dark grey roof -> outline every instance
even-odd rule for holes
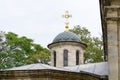
[[[64,69],[67,69],[71,71],[80,72],[82,71],[91,73],[99,75],[108,75],[108,62],[101,62],[97,63],[91,63],[79,65],[73,66],[64,67]]]
[[[71,32],[63,32],[59,34],[54,38],[53,43],[55,42],[68,41],[81,42],[79,36],[78,36],[75,34]]]
[[[39,70],[46,69],[50,69],[57,70],[66,71],[70,71],[68,70],[63,68],[59,68],[48,65],[40,63],[34,63],[36,64],[31,64],[18,67],[15,67],[8,69],[5,70],[36,70],[41,69]]]
[[[63,71],[78,72],[82,72],[82,71],[95,74],[100,75],[108,75],[108,63],[106,62],[102,62],[98,63],[93,63],[78,65],[74,66],[62,67],[58,67],[60,68],[51,66],[44,64],[38,63],[34,64],[26,65],[18,67],[16,67],[9,69],[5,69],[8,70],[38,70],[47,69],[58,70]]]

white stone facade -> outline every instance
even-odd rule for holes
[[[103,11],[102,17],[104,17],[102,21],[103,21],[103,28],[105,32],[102,36],[107,35],[104,39],[105,39],[104,42],[106,39],[106,43],[105,44],[107,45],[106,48],[108,56],[108,60],[109,74],[109,80],[120,80],[120,0],[105,0],[103,3],[102,1],[102,0],[101,1],[102,3],[102,10],[100,11]]]
[[[79,64],[84,64],[84,53],[85,45],[81,44],[83,43],[75,42],[58,42],[60,43],[55,43],[50,45],[49,47],[51,51],[51,65],[54,66],[54,51],[56,51],[56,67],[64,67],[64,54],[63,56],[64,50],[68,50],[68,66],[72,66],[76,65],[76,51],[79,51]]]

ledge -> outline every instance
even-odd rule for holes
[[[115,9],[120,9],[120,6],[104,6],[104,8],[108,8]]]
[[[116,21],[120,20],[120,16],[116,17],[105,17],[106,20],[111,20]]]

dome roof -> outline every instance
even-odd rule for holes
[[[80,40],[79,36],[78,36],[75,34],[71,32],[63,32],[59,34],[54,38],[53,43],[55,42],[68,41],[80,42]]]

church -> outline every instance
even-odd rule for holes
[[[119,54],[120,50],[119,48],[120,40],[120,16],[120,1],[118,0],[99,0],[100,2],[100,9],[101,15],[102,27],[104,46],[104,54],[106,62],[84,64],[84,52],[87,45],[81,41],[77,35],[71,32],[69,32],[69,25],[68,18],[72,17],[71,16],[67,11],[63,18],[66,18],[66,27],[65,25],[66,30],[65,31],[60,33],[53,39],[52,43],[48,44],[48,48],[50,49],[51,53],[51,64],[49,65],[39,63],[35,64],[26,65],[19,67],[15,67],[10,69],[2,70],[0,72],[0,80],[119,80],[120,78],[120,68],[119,70],[120,64],[119,65],[120,59]]]
[[[69,25],[68,18],[72,17],[71,16],[67,10],[66,13],[62,16],[66,19],[65,26],[65,31],[60,33],[53,39],[52,43],[48,44],[48,48],[50,49],[51,53],[51,63],[50,65],[42,64],[40,63],[27,65],[19,67],[16,67],[2,71],[0,73],[0,79],[3,80],[74,80],[72,79],[79,80],[103,80],[103,79],[107,80],[108,71],[107,64],[106,62],[97,63],[85,64],[84,63],[84,52],[87,45],[80,40],[79,36],[74,33],[70,32],[69,29]]]

